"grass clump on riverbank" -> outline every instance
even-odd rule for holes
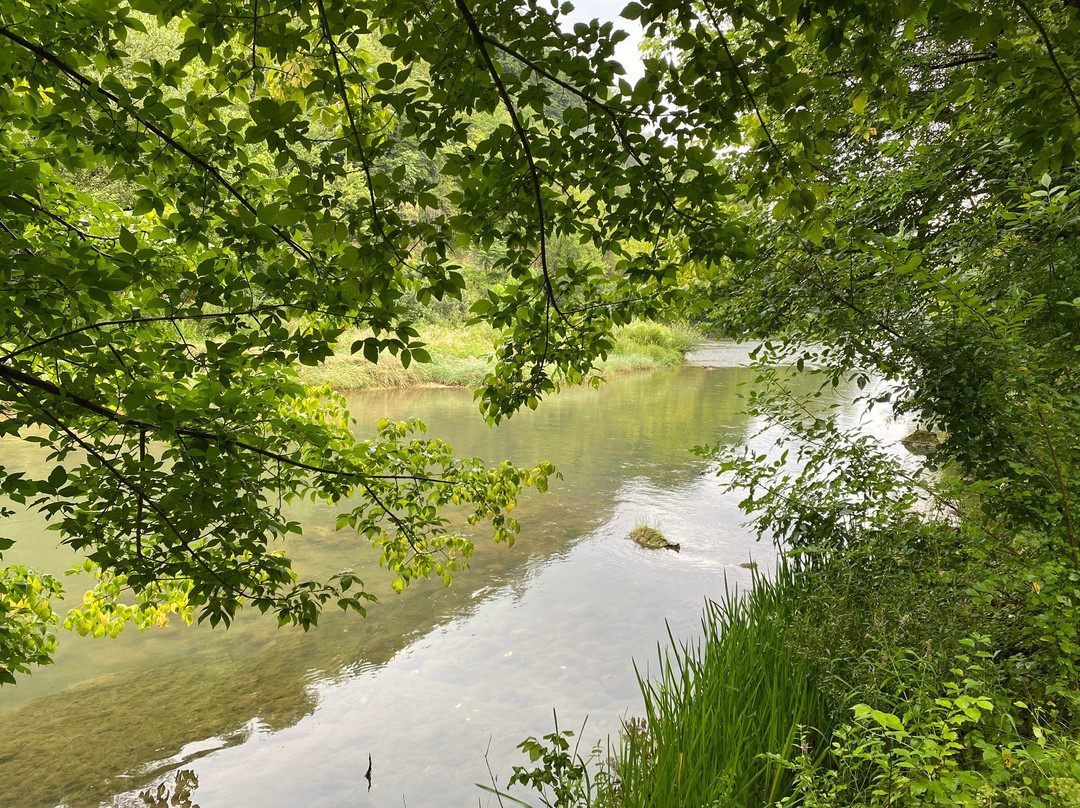
[[[794,775],[789,766],[800,750],[800,740],[812,726],[812,755],[816,760],[825,753],[819,735],[831,733],[834,718],[817,684],[814,670],[784,642],[784,630],[797,609],[798,589],[788,580],[778,584],[760,579],[749,593],[730,592],[721,602],[708,604],[703,621],[703,639],[693,644],[682,644],[662,658],[659,677],[640,680],[645,702],[644,718],[626,725],[614,765],[613,787],[604,799],[626,808],[652,806],[770,806],[789,792]]]
[[[791,792],[796,759],[802,754],[817,762],[829,752],[826,740],[836,722],[835,711],[818,683],[815,668],[786,642],[786,632],[799,611],[802,592],[794,568],[782,566],[773,582],[755,574],[755,585],[746,593],[731,590],[721,601],[708,604],[702,622],[702,639],[692,643],[675,643],[660,659],[658,676],[638,676],[645,707],[643,717],[626,721],[616,749],[606,758],[598,748],[587,760],[560,742],[559,732],[540,741],[529,739],[521,747],[531,753],[548,744],[540,768],[516,767],[509,784],[528,785],[539,791],[542,805],[607,808],[664,808],[687,807],[752,808],[772,806]]]
[[[345,332],[339,340],[337,352],[321,365],[301,368],[301,377],[305,382],[316,385],[328,385],[339,390],[380,389],[431,386],[449,386],[472,387],[479,386],[490,369],[490,360],[499,336],[491,327],[482,324],[473,326],[426,325],[421,328],[421,338],[432,362],[414,362],[406,369],[396,356],[382,355],[377,364],[369,362],[362,353],[349,354],[353,342],[367,335],[359,332]],[[615,376],[624,373],[680,364],[689,348],[702,338],[697,331],[688,325],[636,322],[616,330],[615,349],[599,366],[601,374]]]
[[[1072,727],[1077,695],[1065,680],[1049,675],[1038,659],[1018,653],[1006,658],[990,650],[1001,637],[978,633],[977,626],[994,631],[1005,621],[980,608],[958,588],[965,565],[930,547],[925,559],[864,556],[783,564],[772,581],[757,576],[749,593],[733,593],[706,608],[701,641],[677,644],[661,658],[658,676],[639,679],[645,705],[643,717],[626,721],[614,752],[580,756],[557,734],[522,744],[540,767],[516,767],[510,783],[532,787],[542,805],[575,808],[916,808],[931,805],[959,808],[1073,808],[1080,803],[1080,744]]]

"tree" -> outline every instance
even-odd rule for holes
[[[528,470],[456,459],[442,442],[423,438],[421,423],[381,424],[374,440],[354,439],[340,397],[299,384],[294,365],[321,361],[348,325],[371,330],[351,347],[372,362],[388,351],[406,364],[429,359],[410,321],[409,302],[459,296],[463,282],[454,249],[502,247],[494,268],[506,281],[474,307],[505,336],[479,407],[494,422],[563,385],[581,381],[610,347],[612,326],[667,306],[676,268],[659,242],[650,253],[623,247],[636,239],[647,243],[671,211],[685,219],[662,175],[664,146],[648,137],[646,120],[617,98],[612,26],[593,23],[563,33],[552,10],[499,3],[239,3],[117,2],[0,4],[3,176],[0,225],[7,299],[0,316],[0,436],[40,443],[51,465],[47,474],[1,469],[0,489],[12,502],[41,510],[100,582],[65,622],[83,632],[114,633],[127,621],[162,623],[173,613],[227,624],[244,603],[307,628],[327,602],[362,613],[370,596],[351,571],[324,581],[298,581],[275,541],[301,530],[284,509],[293,497],[312,497],[347,507],[337,522],[374,541],[401,587],[418,575],[449,577],[466,563],[473,546],[443,515],[444,506],[466,504],[469,522],[491,521],[495,540],[512,540],[518,526],[507,514],[523,486],[545,487],[553,469],[545,463]],[[53,644],[55,580],[15,565],[0,578],[0,681],[47,660]],[[553,263],[553,239],[592,245]],[[442,184],[414,166],[418,153],[440,168]],[[593,260],[598,254],[619,262],[617,274]],[[11,553],[15,537],[0,540],[0,551]]]
[[[954,547],[972,566],[964,582],[1004,654],[1017,653],[1050,671],[1039,687],[1076,687],[1080,566],[1075,505],[1080,495],[1076,359],[1080,321],[1077,310],[1077,135],[1080,131],[1077,70],[1080,12],[1071,5],[1020,2],[905,4],[733,4],[678,23],[664,33],[683,52],[682,74],[666,91],[677,103],[692,106],[691,78],[717,71],[744,112],[741,129],[720,136],[745,144],[727,160],[733,182],[745,190],[744,215],[757,235],[748,261],[711,253],[720,290],[703,293],[720,304],[716,315],[732,331],[784,338],[797,358],[828,367],[827,385],[847,377],[863,386],[873,374],[894,382],[874,403],[911,415],[944,436],[932,462],[957,473],[946,522],[962,521],[965,541]],[[858,441],[842,452],[843,430],[814,416],[775,383],[754,404],[806,440],[807,473],[794,480],[758,461],[733,463],[756,494],[747,502],[780,537],[801,546],[876,553],[868,526],[887,534],[907,534],[919,488],[898,479],[899,471],[870,461]],[[926,534],[920,530],[903,552],[914,552]],[[890,521],[878,520],[876,510],[891,510]]]
[[[0,491],[42,509],[102,580],[95,598],[72,621],[85,630],[114,630],[122,617],[154,622],[173,609],[227,622],[243,602],[309,626],[327,601],[362,612],[365,595],[355,575],[299,584],[271,542],[297,530],[280,504],[297,495],[351,503],[341,522],[376,541],[403,584],[418,574],[452,575],[472,549],[438,511],[463,501],[504,540],[517,528],[506,514],[522,484],[544,486],[553,469],[484,468],[414,434],[420,425],[385,424],[374,441],[353,440],[339,399],[297,383],[293,365],[321,361],[348,324],[372,330],[351,348],[371,361],[390,350],[406,363],[425,360],[406,302],[455,297],[463,286],[454,249],[501,247],[493,269],[506,279],[472,309],[504,336],[478,404],[493,423],[586,374],[610,347],[613,325],[667,311],[716,316],[730,331],[828,341],[839,373],[878,371],[905,381],[903,405],[949,430],[944,452],[985,479],[1025,473],[1038,500],[1008,503],[1013,512],[1055,523],[1054,546],[1074,546],[1071,416],[1074,388],[1069,369],[1075,325],[1072,198],[1080,105],[1074,91],[1078,9],[1050,2],[830,3],[631,3],[626,10],[652,37],[644,78],[631,86],[611,58],[620,33],[599,21],[562,30],[558,10],[536,2],[194,2],[0,4],[3,184],[1,237],[9,302],[0,314],[2,434],[43,443],[56,467],[41,477],[4,470]],[[48,654],[50,580],[15,567],[5,574],[0,621],[5,677]],[[592,245],[555,263],[554,240]],[[421,154],[442,174],[415,169]]]

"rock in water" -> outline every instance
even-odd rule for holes
[[[641,546],[650,549],[668,549],[680,551],[680,544],[668,541],[658,530],[647,526],[639,526],[630,532],[629,537],[631,539]]]

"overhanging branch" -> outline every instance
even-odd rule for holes
[[[199,167],[219,185],[229,191],[242,206],[257,217],[258,210],[216,167],[194,153],[151,121],[140,115],[137,110],[124,103],[116,96],[51,52],[23,38],[5,26],[0,26],[0,34],[59,70],[95,96],[106,100],[111,104],[124,111],[150,131],[166,145],[182,155],[193,164]],[[314,263],[314,256],[281,228],[272,224],[267,224],[271,231],[297,254],[307,261]]]
[[[171,431],[179,437],[193,438],[231,446],[277,461],[292,467],[324,475],[349,479],[361,484],[366,480],[410,480],[447,485],[457,485],[454,481],[439,478],[414,475],[396,475],[370,474],[353,470],[336,469],[303,462],[284,454],[263,448],[232,437],[197,428],[180,426]],[[161,425],[128,417],[118,411],[62,389],[54,383],[0,363],[0,378],[16,385],[25,385],[71,403],[88,412],[103,418],[127,431],[161,433],[167,431]]]
[[[546,230],[546,222],[539,174],[532,151],[529,138],[515,106],[486,47],[486,41],[471,11],[463,0],[454,0],[470,32],[488,72],[492,78],[498,94],[509,114],[527,161],[537,212],[539,228],[539,248],[543,277],[548,300],[551,306],[566,324],[570,325],[558,302],[553,285],[547,259]]]

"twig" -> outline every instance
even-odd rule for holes
[[[492,739],[490,735],[488,745],[485,751],[484,759],[486,768],[492,785],[491,793],[495,794],[499,804],[500,808],[504,808],[504,805],[502,801],[502,793],[498,790],[497,781],[490,766],[489,755]]]
[[[1029,6],[1022,0],[1016,0],[1017,4],[1035,27],[1044,43],[1049,57],[1061,79],[1065,89],[1069,96],[1075,109],[1080,115],[1080,103],[1067,76],[1056,58],[1055,48],[1045,28]]]
[[[405,260],[396,247],[388,238],[382,225],[378,210],[377,198],[375,194],[370,163],[362,142],[360,132],[340,65],[338,45],[331,31],[323,0],[315,0],[320,16],[321,27],[328,44],[338,84],[339,92],[345,107],[365,178],[372,210],[372,219],[374,227],[385,244],[392,250],[400,262]]]
[[[1055,444],[1050,433],[1048,425],[1043,413],[1041,405],[1036,402],[1035,407],[1038,418],[1043,429],[1046,440],[1053,462],[1059,490],[1061,494],[1063,514],[1065,518],[1067,534],[1070,545],[1072,559],[1074,570],[1080,571],[1080,553],[1077,546],[1077,538],[1075,533],[1067,487],[1065,481]]]
[[[487,48],[485,39],[471,11],[463,0],[454,0],[464,19],[478,48],[483,61],[495,85],[496,90],[509,114],[527,161],[537,212],[539,227],[539,249],[543,276],[548,298],[554,310],[567,325],[571,324],[559,305],[552,282],[548,265],[546,239],[546,224],[542,193],[542,187],[528,135]]]

